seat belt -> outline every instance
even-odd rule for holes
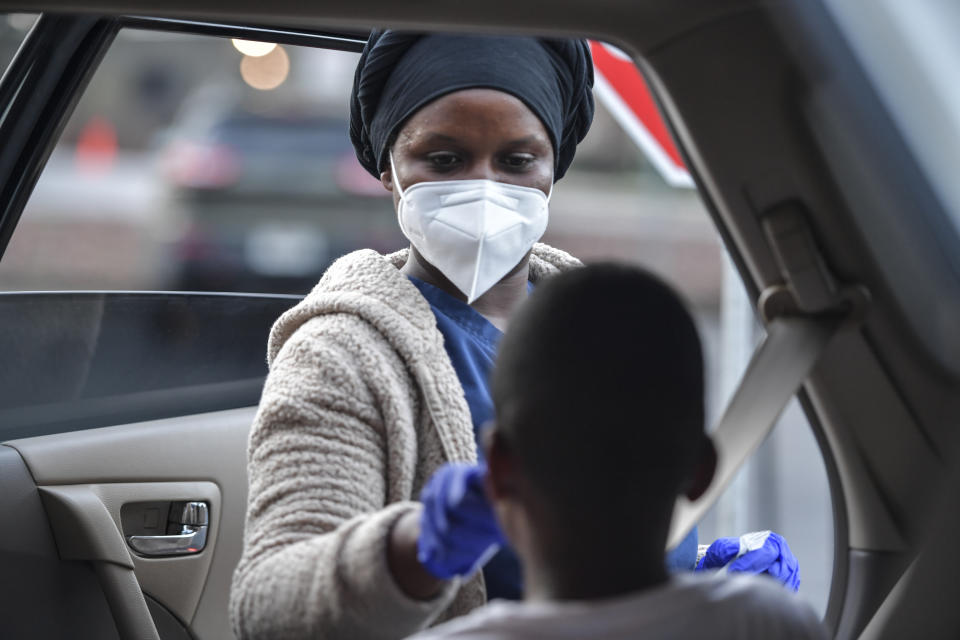
[[[694,502],[680,496],[675,507],[667,548],[671,549],[680,543],[716,502],[735,477],[736,473],[768,436],[784,408],[809,375],[832,338],[845,323],[843,316],[831,315],[780,317],[773,319],[766,327],[767,335],[753,356],[739,385],[727,406],[717,427],[711,435],[717,450],[717,466],[713,481],[707,491]]]
[[[718,456],[714,479],[707,491],[694,502],[680,496],[675,507],[667,548],[672,548],[682,540],[716,502],[735,477],[736,473],[768,436],[784,408],[808,377],[833,337],[841,330],[859,325],[866,313],[870,299],[869,291],[857,284],[842,285],[834,276],[820,251],[809,221],[811,217],[804,204],[797,199],[787,199],[768,208],[759,219],[783,282],[764,289],[758,302],[759,311],[766,320],[767,336],[755,353],[739,385],[712,435]]]

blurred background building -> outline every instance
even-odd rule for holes
[[[391,252],[405,246],[387,191],[358,165],[347,136],[348,97],[357,54],[194,36],[125,30],[105,57],[62,134],[0,265],[0,290],[180,290],[306,293],[335,258],[359,247]],[[710,422],[715,423],[762,334],[739,280],[727,261],[715,229],[695,189],[669,187],[600,103],[592,130],[578,151],[576,162],[552,194],[550,226],[544,241],[588,261],[619,260],[646,266],[682,291],[697,315],[705,344]],[[824,612],[833,565],[833,522],[824,462],[803,414],[795,403],[788,408],[775,431],[699,529],[701,542],[761,528],[783,532],[800,561],[803,596]],[[0,63],[9,63],[33,18],[17,13],[0,18]],[[645,428],[643,407],[637,406],[637,427]]]

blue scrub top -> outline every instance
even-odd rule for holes
[[[436,318],[437,326],[443,336],[445,348],[463,389],[473,423],[479,459],[483,462],[483,451],[479,441],[479,433],[483,425],[494,418],[494,408],[489,386],[489,380],[502,332],[466,303],[431,285],[416,278],[408,276],[428,302]],[[511,548],[503,547],[483,569],[488,600],[499,598],[517,600],[522,599],[522,576],[520,562]],[[666,563],[670,570],[692,569],[696,561],[697,545],[697,532],[695,528],[682,543],[667,555]],[[528,282],[528,291],[534,286]]]
[[[502,332],[467,304],[436,287],[410,276],[411,281],[428,301],[435,315],[438,328],[444,338],[444,345],[464,392],[473,423],[479,459],[483,462],[483,451],[479,441],[479,432],[483,425],[494,418],[494,408],[489,386],[489,378],[492,371],[498,345]],[[516,600],[522,599],[522,576],[520,562],[511,548],[504,547],[483,568],[488,601],[498,598]]]

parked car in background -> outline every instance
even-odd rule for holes
[[[385,189],[359,166],[346,134],[348,122],[339,118],[315,114],[308,105],[274,107],[259,111],[222,100],[193,106],[163,136],[165,142],[160,154],[162,172],[179,225],[168,249],[175,254],[169,263],[176,265],[169,288],[178,290],[300,293],[309,290],[333,259],[351,248],[362,245],[377,227],[392,229]],[[394,247],[402,245],[398,231]]]

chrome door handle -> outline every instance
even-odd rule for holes
[[[150,536],[140,535],[131,535],[127,537],[128,544],[139,555],[151,557],[183,555],[199,553],[205,547],[209,521],[208,506],[202,502],[189,502],[184,505],[181,517],[182,529],[179,534]]]
[[[193,527],[185,524],[181,534],[154,536],[143,536],[133,535],[128,537],[128,543],[133,550],[144,556],[167,556],[199,553],[205,546],[207,534],[207,526]]]

